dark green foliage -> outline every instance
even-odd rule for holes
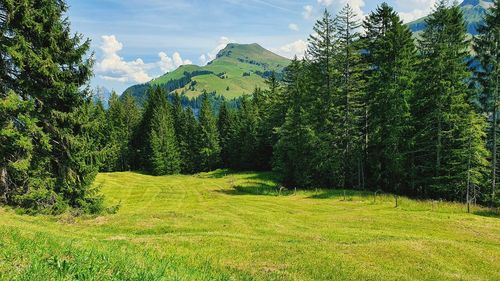
[[[183,156],[185,168],[185,173],[195,173],[199,171],[198,157],[198,153],[200,145],[198,136],[199,132],[199,125],[194,114],[192,109],[188,107],[184,113],[185,122],[186,142],[188,149],[185,156],[184,154]]]
[[[384,3],[374,12],[368,16],[363,25],[366,31],[364,38],[365,48],[364,58],[369,67],[367,73],[367,106],[369,117],[367,127],[367,157],[369,186],[393,192],[401,192],[400,188],[406,187],[409,180],[409,149],[410,123],[411,119],[409,101],[413,93],[417,59],[415,46],[412,34],[393,9]]]
[[[140,113],[134,99],[128,94],[120,98],[113,92],[110,99],[108,109],[106,113],[106,121],[103,121],[104,126],[101,133],[105,141],[101,146],[106,155],[101,170],[111,172],[131,170],[133,157],[132,138],[140,119]]]
[[[213,115],[213,111],[209,102],[207,94],[204,94],[203,104],[200,110],[199,121],[198,143],[199,147],[197,147],[198,151],[199,169],[202,171],[209,171],[215,169],[219,167],[220,159],[220,151],[219,139],[216,120]]]
[[[145,139],[141,150],[144,154],[144,167],[146,171],[154,175],[160,175],[175,174],[180,172],[181,163],[172,115],[169,103],[167,101],[165,92],[159,88],[151,89],[147,102],[147,104],[144,115],[151,117],[148,119],[144,119],[141,126],[144,126],[145,135],[141,136]]]
[[[300,87],[302,94],[302,104],[304,111],[310,113],[309,124],[313,129],[318,140],[317,149],[311,152],[310,161],[315,165],[314,185],[321,186],[330,186],[337,185],[344,180],[341,148],[338,144],[338,140],[341,135],[340,128],[340,116],[338,100],[340,96],[339,94],[340,74],[335,64],[335,56],[338,45],[336,37],[335,21],[329,13],[325,10],[323,18],[317,21],[313,30],[316,34],[310,36],[307,61],[304,65],[300,75],[306,76],[305,85]],[[295,74],[291,72],[285,75],[285,83],[296,84]],[[294,91],[300,90],[295,87]]]
[[[188,135],[188,129],[186,115],[182,106],[181,96],[175,93],[172,106],[172,114],[174,127],[177,141],[179,148],[181,163],[181,171],[184,173],[188,173],[190,169],[190,161],[188,156],[190,152],[189,150],[193,149],[189,144],[189,140],[192,136]]]
[[[479,64],[475,69],[476,77],[479,84],[479,100],[481,104],[481,111],[488,116],[489,123],[488,136],[488,146],[492,153],[490,184],[491,188],[491,202],[495,202],[498,197],[497,192],[497,185],[498,145],[498,104],[499,100],[500,56],[500,4],[498,0],[495,0],[492,7],[488,11],[485,16],[484,24],[478,27],[479,35],[475,38],[474,47]],[[500,203],[496,202],[497,206]]]
[[[444,0],[440,1],[426,23],[426,28],[418,42],[418,53],[411,33],[391,7],[384,3],[363,22],[364,34],[354,12],[348,5],[334,18],[326,11],[314,27],[314,35],[310,36],[306,60],[295,59],[279,76],[272,71],[258,74],[267,79],[267,89],[255,89],[253,95],[230,101],[214,93],[191,99],[184,95],[170,94],[171,89],[188,85],[197,73],[185,74],[185,78],[164,84],[162,88],[149,88],[142,109],[135,103],[134,90],[145,91],[146,84],[133,88],[121,97],[113,93],[106,111],[101,101],[94,102],[84,87],[91,76],[92,59],[85,59],[90,44],[79,35],[71,36],[68,22],[61,17],[66,13],[65,1],[45,0],[1,0],[0,46],[0,202],[21,207],[28,213],[61,213],[71,206],[93,214],[104,211],[102,198],[92,186],[97,171],[123,171],[134,169],[157,175],[204,172],[220,168],[243,170],[274,170],[280,173],[284,186],[305,188],[317,187],[368,188],[425,197],[463,200],[466,194],[477,194],[476,201],[495,201],[496,193],[499,31],[498,0],[490,11],[475,43],[478,64],[475,77],[467,70],[466,61],[470,47],[459,6],[449,7]],[[488,156],[486,138],[493,154],[492,168],[488,177]],[[466,87],[476,77],[478,96]]]
[[[454,199],[464,198],[464,194],[469,182],[473,183],[478,189],[483,181],[484,171],[487,164],[487,153],[484,143],[484,119],[476,113],[470,103],[470,98],[466,85],[466,81],[470,76],[465,64],[469,44],[466,39],[466,33],[462,15],[458,6],[447,7],[445,1],[440,1],[437,5],[434,12],[427,20],[427,28],[419,41],[421,58],[415,94],[412,100],[412,108],[414,132],[412,160],[412,180],[414,192],[427,196]]]
[[[311,115],[304,108],[304,87],[307,85],[304,77],[304,65],[296,59],[285,70],[285,85],[284,90],[290,105],[287,111],[284,124],[279,128],[278,133],[279,139],[275,146],[274,165],[274,169],[282,175],[283,183],[288,186],[307,188],[311,187],[319,181],[316,177],[316,171],[315,154],[318,141],[315,130],[311,125]]]
[[[237,163],[235,163],[235,167],[240,170],[256,170],[259,165],[258,153],[259,143],[259,120],[256,101],[252,101],[247,98],[243,98],[241,108],[238,113],[238,134],[236,140],[238,147]]]
[[[218,118],[217,122],[217,126],[219,134],[220,145],[221,151],[221,166],[225,168],[231,167],[232,160],[231,158],[234,154],[234,150],[235,146],[233,143],[236,137],[236,125],[235,114],[228,108],[227,103],[223,103],[220,109]]]
[[[360,24],[357,16],[349,5],[346,5],[340,12],[336,18],[335,23],[336,30],[335,37],[337,46],[334,58],[336,70],[340,75],[337,87],[338,94],[334,99],[334,113],[335,117],[334,122],[339,125],[339,130],[338,139],[335,140],[341,149],[340,156],[343,161],[341,171],[341,176],[344,179],[338,183],[342,186],[351,187],[364,187],[363,155],[365,147],[363,129],[365,124],[366,112],[364,92],[364,81],[362,76],[364,69],[361,59],[361,47],[359,39],[360,35],[359,32]]]
[[[98,168],[98,154],[95,150],[93,136],[95,132],[91,125],[94,121],[93,110],[86,92],[80,90],[91,77],[92,60],[87,58],[90,42],[79,35],[71,35],[69,22],[65,18],[67,7],[64,1],[2,0],[0,3],[4,10],[6,18],[0,34],[0,55],[1,59],[0,76],[1,85],[0,96],[5,114],[0,121],[2,125],[2,138],[6,138],[7,144],[2,140],[0,172],[1,176],[0,184],[8,203],[39,211],[49,212],[62,210],[64,205],[86,208],[90,204],[98,204],[90,187]]]

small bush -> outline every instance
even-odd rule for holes
[[[32,190],[25,194],[16,196],[15,198],[15,202],[19,208],[18,213],[33,215],[38,214],[43,214],[56,215],[64,213],[68,208],[68,204],[63,200],[61,196],[50,190],[43,188]]]

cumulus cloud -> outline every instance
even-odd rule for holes
[[[169,72],[178,68],[179,66],[184,65],[192,64],[193,63],[189,60],[183,60],[181,56],[178,52],[174,52],[171,58],[165,52],[161,52],[157,55],[160,57],[160,62],[159,60],[158,65],[163,72]]]
[[[223,36],[218,39],[216,46],[211,52],[204,54],[202,54],[199,58],[199,60],[201,65],[205,65],[209,62],[215,59],[218,53],[226,47],[229,43],[233,43],[235,41],[233,41],[227,37]]]
[[[302,8],[304,9],[302,14],[305,20],[306,19],[310,19],[312,16],[313,10],[313,6],[309,5],[307,5]]]
[[[290,30],[295,31],[299,31],[299,26],[296,24],[292,23],[291,22],[288,26]]]
[[[131,61],[127,61],[118,54],[123,48],[123,44],[113,35],[106,35],[101,37],[102,41],[100,48],[103,53],[103,59],[96,63],[96,67],[95,70],[99,77],[105,80],[115,81],[125,83],[146,83],[154,78],[147,73],[154,70],[156,72],[157,71],[168,72],[174,70],[182,65],[193,63],[189,60],[184,60],[178,52],[174,52],[171,58],[164,52],[158,53],[159,61],[150,63],[145,63],[141,58]]]
[[[365,5],[365,1],[363,0],[317,0],[318,4],[325,7],[329,7],[333,5],[335,7],[339,7],[339,9],[347,5],[348,4],[352,7],[353,11],[357,14],[359,20],[360,19],[364,18],[364,13],[362,9]]]
[[[296,41],[285,45],[277,49],[273,50],[274,51],[283,56],[288,58],[292,58],[296,56],[299,58],[303,58],[307,49],[307,44],[308,43],[303,40],[298,40]]]
[[[396,6],[402,11],[398,13],[404,22],[410,22],[417,19],[425,16],[429,14],[437,1],[438,0],[396,0]]]
[[[103,52],[104,56],[102,60],[96,64],[96,71],[102,79],[123,82],[127,82],[144,83],[152,79],[147,72],[152,66],[147,64],[140,58],[133,61],[126,61],[121,57],[117,53],[123,49],[123,44],[117,40],[115,36],[111,35],[112,36],[101,36],[102,42],[100,48]]]

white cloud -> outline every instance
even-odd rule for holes
[[[318,0],[318,2],[317,0],[318,4],[326,6],[330,6],[333,2],[333,0]]]
[[[154,78],[147,73],[154,70],[156,72],[157,71],[168,72],[174,70],[182,65],[193,63],[189,60],[183,60],[180,54],[176,52],[174,52],[171,58],[164,52],[160,52],[158,55],[160,60],[158,62],[146,63],[140,58],[132,61],[127,61],[118,55],[118,52],[123,49],[123,44],[113,35],[106,35],[101,37],[102,41],[100,48],[103,53],[103,59],[96,64],[95,70],[99,77],[105,80],[114,81],[124,83],[146,83]]]
[[[306,19],[310,19],[312,16],[313,10],[313,6],[309,5],[307,5],[303,7],[304,10],[302,14],[305,20]]]
[[[299,27],[298,25],[294,23],[290,23],[288,26],[290,30],[295,31],[299,31]]]
[[[183,60],[181,56],[178,52],[174,52],[171,59],[165,52],[161,52],[157,55],[160,57],[160,62],[159,60],[158,65],[163,72],[169,72],[178,68],[179,66],[184,65],[192,64],[193,63],[189,60]]]
[[[362,9],[365,5],[365,1],[363,0],[317,0],[318,4],[327,7],[333,6],[338,7],[338,11],[339,10],[348,4],[352,7],[353,11],[357,14],[359,20],[360,19],[364,18],[364,13]]]
[[[205,54],[202,54],[199,58],[200,64],[202,65],[206,65],[208,62],[207,58]]]
[[[303,40],[298,40],[296,41],[291,43],[283,46],[277,49],[274,49],[275,52],[283,56],[288,58],[292,58],[296,56],[299,58],[303,58],[307,49],[307,44],[308,43]]]
[[[205,65],[209,62],[215,59],[218,53],[226,47],[229,43],[233,43],[233,41],[227,37],[223,36],[221,37],[220,37],[216,44],[216,47],[210,52],[206,54],[202,54],[199,58],[200,63],[201,65]]]
[[[396,5],[399,11],[400,10],[399,14],[404,22],[410,22],[412,21],[430,14],[437,0],[396,0]]]
[[[102,79],[121,82],[127,82],[144,83],[152,79],[146,71],[152,67],[151,65],[145,64],[143,60],[139,58],[134,61],[126,61],[118,55],[118,52],[123,49],[123,44],[117,40],[115,36],[111,35],[112,36],[102,36],[102,44],[100,47],[104,54],[104,58],[96,64],[96,73],[98,73]]]

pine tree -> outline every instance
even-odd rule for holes
[[[284,124],[278,130],[278,135],[279,139],[275,146],[274,165],[274,170],[280,173],[286,186],[308,188],[313,186],[318,182],[314,159],[315,155],[311,153],[316,151],[316,145],[318,141],[308,113],[304,108],[305,93],[304,68],[302,64],[295,58],[285,71],[285,91],[290,103]]]
[[[484,144],[482,140],[482,117],[475,113],[470,101],[470,97],[465,83],[471,76],[465,65],[469,44],[466,38],[466,31],[461,9],[457,6],[448,7],[446,1],[442,0],[437,4],[433,13],[426,21],[427,29],[422,33],[422,38],[419,42],[421,60],[415,94],[412,101],[412,109],[414,132],[415,137],[413,151],[414,170],[413,174],[417,192],[426,196],[450,199],[463,199],[466,187],[467,174],[471,175],[471,182],[481,182],[479,176],[483,172],[486,159]],[[471,167],[467,167],[470,153],[469,142],[473,142],[473,154],[478,158]]]
[[[112,141],[108,123],[106,110],[105,110],[103,102],[100,98],[96,100],[93,98],[93,102],[90,103],[87,108],[89,116],[89,120],[93,123],[94,128],[93,129],[94,132],[93,137],[95,148],[94,148],[98,153],[94,160],[100,171],[111,171],[114,169],[109,169],[109,160],[112,159],[112,152],[115,147]]]
[[[174,96],[173,100],[172,115],[174,123],[174,127],[177,141],[178,142],[181,159],[181,167],[182,172],[186,173],[188,169],[188,164],[186,163],[190,160],[184,158],[188,155],[191,148],[189,145],[187,138],[191,137],[187,134],[186,127],[187,129],[186,122],[186,118],[184,110],[182,106],[182,101],[180,95],[176,93]]]
[[[309,119],[310,124],[315,132],[315,136],[319,139],[318,143],[317,150],[311,152],[314,156],[314,163],[316,163],[318,174],[314,176],[317,186],[331,186],[343,184],[344,175],[342,174],[343,168],[342,152],[339,144],[339,137],[342,133],[340,130],[338,117],[340,116],[339,108],[335,105],[338,101],[339,93],[340,74],[335,65],[335,57],[337,48],[339,43],[335,37],[336,33],[335,22],[329,12],[325,10],[323,17],[317,21],[313,29],[315,34],[310,36],[307,54],[307,63],[301,72],[306,77],[304,83],[302,91],[308,93],[303,95],[302,104],[303,110],[311,113]]]
[[[244,97],[241,102],[241,108],[238,115],[238,136],[237,143],[239,143],[238,156],[239,156],[237,168],[241,170],[257,170],[259,165],[260,160],[257,154],[259,150],[259,122],[256,102],[248,99],[248,97]]]
[[[198,150],[199,156],[199,167],[201,171],[210,171],[215,169],[219,167],[220,161],[220,151],[219,138],[218,134],[216,121],[213,115],[213,113],[208,96],[208,94],[204,93],[203,98],[202,105],[200,110],[199,121],[199,145]]]
[[[199,140],[200,139],[198,135],[200,132],[199,125],[191,107],[188,107],[184,113],[185,123],[184,121],[186,136],[187,136],[186,141],[187,147],[190,148],[186,151],[184,156],[183,154],[185,169],[185,173],[195,173],[200,171],[198,159],[198,154],[200,145]]]
[[[272,162],[273,148],[278,139],[276,131],[284,122],[287,108],[287,100],[282,94],[280,82],[277,77],[275,72],[273,71],[266,81],[265,81],[267,88],[254,93],[254,100],[256,100],[255,94],[259,95],[258,101],[260,102],[256,103],[259,120],[258,132],[259,146],[258,154],[259,158],[258,170],[270,170],[272,166]]]
[[[493,5],[485,15],[484,24],[478,27],[479,34],[475,39],[474,49],[477,55],[476,58],[480,65],[476,69],[476,76],[480,86],[480,95],[479,99],[482,103],[482,110],[488,117],[490,122],[489,126],[490,130],[488,138],[489,142],[489,146],[492,153],[491,170],[491,202],[495,202],[496,198],[497,189],[498,141],[498,104],[499,100],[500,54],[500,5],[499,1],[494,1]]]
[[[308,68],[303,74],[310,76],[311,78],[308,84],[309,89],[306,89],[311,92],[308,102],[318,111],[313,115],[315,124],[319,131],[328,131],[332,117],[331,107],[333,102],[334,90],[338,82],[338,73],[334,66],[334,60],[335,50],[337,46],[335,36],[335,25],[334,20],[328,11],[325,10],[322,18],[317,21],[313,29],[314,34],[309,37],[307,54]]]
[[[364,21],[364,26],[366,33],[363,39],[365,47],[364,58],[368,65],[367,100],[369,116],[368,135],[369,136],[367,161],[370,168],[368,172],[370,186],[393,192],[404,186],[408,180],[409,144],[408,139],[410,132],[410,115],[409,100],[412,95],[414,87],[413,83],[416,73],[416,49],[412,33],[403,23],[395,11],[388,4],[384,3]]]
[[[2,61],[1,78],[2,98],[6,97],[5,93],[12,91],[22,100],[33,104],[34,108],[29,114],[29,119],[23,120],[27,124],[34,121],[43,134],[32,134],[33,154],[30,167],[35,170],[35,175],[25,174],[26,178],[37,184],[21,186],[22,194],[18,196],[20,205],[45,209],[66,205],[83,208],[92,211],[98,209],[99,200],[94,196],[91,186],[97,170],[94,160],[98,153],[89,145],[94,143],[88,134],[90,130],[86,122],[90,122],[89,109],[89,94],[81,89],[89,80],[92,74],[92,59],[87,56],[91,41],[85,40],[78,34],[71,36],[70,24],[65,17],[67,6],[64,1],[46,0],[42,1],[24,0],[3,0],[2,4],[5,11],[5,21],[2,28],[0,50]]]
[[[177,142],[175,136],[175,131],[169,105],[164,91],[159,88],[157,88],[151,92],[148,101],[148,106],[147,111],[151,111],[148,115],[152,117],[147,122],[146,129],[147,127],[146,143],[143,150],[146,154],[146,166],[147,171],[154,175],[160,175],[175,174],[180,172],[180,157]]]
[[[105,136],[107,136],[107,143],[108,151],[105,163],[104,171],[114,172],[115,171],[124,171],[128,169],[128,162],[126,154],[128,149],[128,141],[127,136],[128,134],[125,122],[126,117],[126,113],[122,103],[119,99],[118,95],[113,91],[109,101],[109,107],[106,113],[106,121],[107,119],[105,130]]]
[[[232,112],[228,108],[227,102],[224,101],[220,108],[217,124],[219,134],[220,138],[221,156],[221,164],[223,168],[231,168],[231,158],[234,153],[232,143],[235,137],[236,132],[234,116]]]
[[[340,126],[340,138],[338,141],[342,149],[342,154],[343,162],[342,171],[344,179],[343,186],[352,187],[361,187],[364,185],[363,158],[364,142],[363,144],[363,127],[365,114],[364,93],[364,82],[362,76],[364,70],[361,59],[361,50],[359,29],[361,25],[350,5],[347,4],[340,12],[335,19],[336,32],[335,36],[337,44],[335,63],[340,74],[340,80],[338,84],[339,90],[339,94],[336,101],[334,102],[338,109],[336,113],[341,115],[336,118]]]
[[[17,95],[10,90],[7,94],[1,93],[0,98],[0,194],[0,203],[11,204],[15,204],[16,196],[24,194],[28,190],[35,188],[35,185],[40,183],[37,180],[38,175],[35,171],[37,167],[33,163],[34,153],[36,152],[35,141],[40,140],[39,144],[44,145],[43,149],[49,149],[48,138],[37,125],[37,120],[31,116],[34,107],[34,103],[30,101],[24,101]]]
[[[141,113],[134,98],[128,93],[124,93],[121,98],[124,113],[125,113],[124,117],[125,133],[126,133],[125,138],[127,145],[125,150],[123,151],[124,155],[122,156],[126,162],[126,169],[129,170],[133,168],[134,152],[133,141],[134,133],[137,129],[141,118]]]

